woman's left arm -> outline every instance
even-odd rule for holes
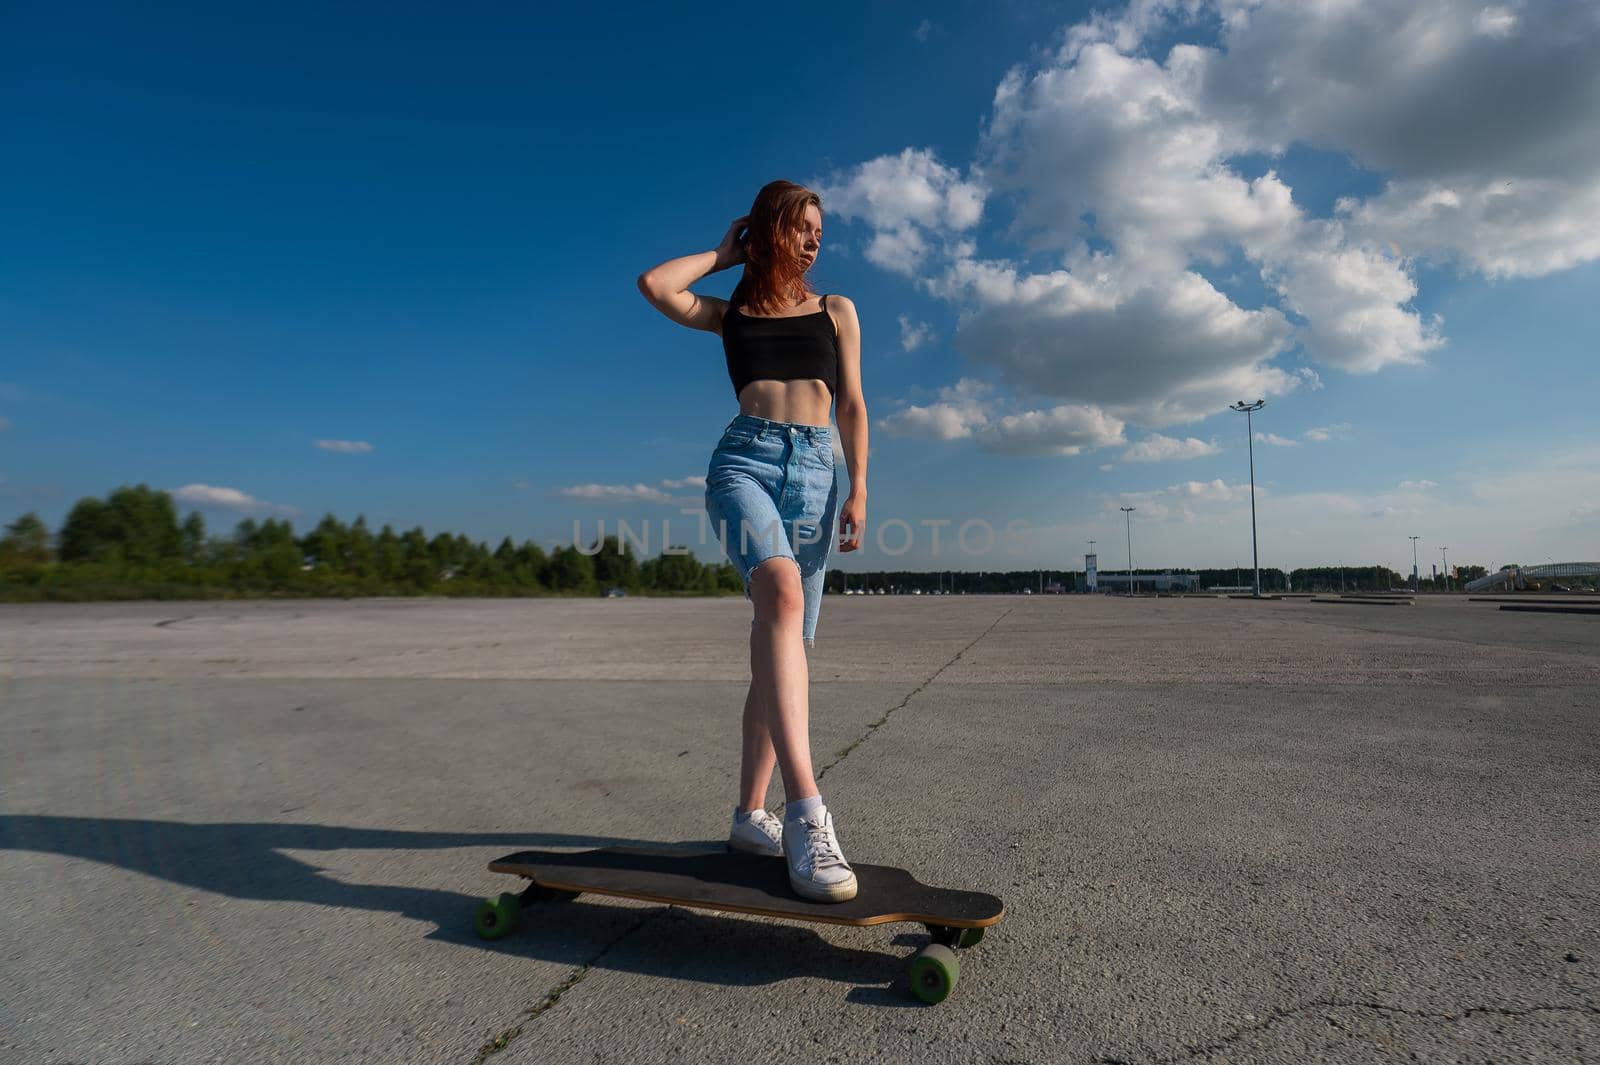
[[[836,419],[847,464],[850,492],[839,514],[840,552],[859,550],[864,530],[867,495],[868,417],[861,386],[860,361],[860,328],[855,306],[848,298],[834,295],[828,300],[829,308],[835,311],[838,328],[838,348],[839,358],[836,400]]]

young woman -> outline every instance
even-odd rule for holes
[[[807,648],[813,646],[832,529],[838,516],[841,552],[859,549],[866,508],[867,414],[859,382],[860,331],[854,303],[839,295],[816,296],[804,276],[817,260],[822,234],[821,197],[796,183],[775,180],[761,189],[749,214],[733,221],[716,249],[669,260],[640,275],[638,287],[653,306],[680,325],[720,335],[740,412],[728,424],[711,457],[706,479],[706,509],[755,606],[750,640],[751,681],[744,709],[740,804],[735,809],[729,844],[737,849],[787,857],[791,886],[805,898],[845,902],[858,890],[813,775],[809,745]],[[688,290],[704,276],[742,263],[744,274],[727,301]],[[850,493],[839,512],[829,407],[833,405],[849,473]],[[788,802],[781,822],[762,808],[776,759]]]

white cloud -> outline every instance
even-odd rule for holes
[[[1109,243],[1129,274],[1164,288],[1183,283],[1191,262],[1219,262],[1231,247],[1241,249],[1283,299],[1283,306],[1308,319],[1294,337],[1321,361],[1344,368],[1370,370],[1394,361],[1413,361],[1439,341],[1401,305],[1415,291],[1397,264],[1372,250],[1348,243],[1339,222],[1307,218],[1274,170],[1247,181],[1227,165],[1234,155],[1264,149],[1225,115],[1208,109],[1202,95],[1214,66],[1227,62],[1227,52],[1191,46],[1174,47],[1165,63],[1119,52],[1111,43],[1079,43],[1030,76],[1014,70],[1001,87],[986,139],[985,178],[996,191],[1014,193],[1019,202],[1016,227],[1040,244],[1068,250],[1092,234]]]
[[[1076,455],[1084,451],[1122,443],[1124,422],[1093,406],[1065,404],[1046,409],[1028,411],[999,418],[979,436],[986,450],[1003,453]]]
[[[876,425],[890,435],[945,440],[974,439],[984,450],[996,453],[1022,455],[1073,455],[1089,450],[1123,443],[1123,421],[1094,406],[1065,404],[1047,408],[1003,413],[994,397],[991,384],[965,377],[955,385],[941,390],[936,403],[908,406],[879,420]]]
[[[937,293],[969,301],[973,307],[962,315],[954,346],[972,362],[995,367],[1019,394],[1094,404],[1120,418],[1153,427],[1201,418],[1222,408],[1240,394],[1278,396],[1293,390],[1304,380],[1267,364],[1287,340],[1292,328],[1277,310],[1246,310],[1235,305],[1197,274],[1186,273],[1165,285],[1144,284],[1122,265],[1084,254],[1071,270],[1025,276],[1007,262],[958,261],[928,285]]]
[[[912,36],[921,43],[926,43],[935,31],[936,27],[931,21],[925,18],[919,24],[912,32]]]
[[[1448,544],[1451,564],[1482,564],[1492,569],[1507,561],[1543,561],[1548,554],[1560,561],[1593,559],[1595,522],[1600,513],[1600,450],[1590,448],[1564,453],[1506,456],[1502,464],[1487,467],[1475,462],[1459,493],[1441,493],[1438,481],[1387,482],[1392,488],[1275,493],[1257,484],[1257,520],[1262,566],[1282,566],[1375,561],[1409,573],[1413,553],[1409,535],[1421,535],[1418,554],[1423,573],[1440,558],[1438,547]],[[1194,481],[1102,500],[1100,525],[1089,527],[1088,537],[1123,529],[1118,505],[1138,505],[1133,517],[1136,554],[1177,564],[1203,565],[1248,555],[1251,543],[1249,485]],[[1491,441],[1483,454],[1499,453]]]
[[[963,378],[954,385],[941,389],[938,401],[927,405],[909,405],[899,411],[878,420],[877,425],[890,435],[943,440],[963,439],[971,436],[989,422],[986,398],[993,389],[986,383],[976,379]]]
[[[1510,36],[1516,27],[1516,15],[1505,7],[1491,6],[1482,9],[1474,18],[1473,25],[1474,31],[1488,37],[1504,38]]]
[[[641,483],[631,485],[587,483],[559,488],[557,494],[565,497],[589,501],[620,502],[632,501],[662,503],[672,502],[672,497],[660,489]]]
[[[295,517],[301,513],[298,509],[288,505],[270,503],[233,488],[192,483],[170,491],[175,502],[211,507],[243,513],[259,513],[266,512],[276,516]]]
[[[342,453],[369,453],[374,450],[373,445],[365,441],[351,441],[327,439],[314,440],[314,446],[324,450]]]
[[[1600,234],[1593,223],[1600,200],[1600,146],[1595,117],[1600,108],[1600,23],[1592,5],[1542,2],[1479,7],[1459,0],[1415,0],[1401,5],[1375,0],[1307,5],[1284,1],[1220,0],[1226,53],[1208,53],[1199,100],[1239,138],[1274,151],[1297,142],[1347,153],[1358,166],[1392,176],[1384,190],[1364,203],[1344,203],[1352,238],[1408,256],[1449,258],[1492,276],[1537,275],[1600,257]]]
[[[981,218],[986,194],[980,182],[964,179],[958,170],[941,164],[932,151],[907,148],[897,155],[877,157],[853,169],[810,182],[822,198],[825,211],[847,220],[864,219],[875,232],[866,252],[868,260],[887,270],[908,275],[914,274],[936,247],[929,241],[940,241],[972,228]]]
[[[681,498],[670,495],[664,489],[705,488],[706,481],[703,475],[672,479],[664,479],[659,482],[660,488],[642,483],[628,484],[608,484],[590,483],[567,486],[557,489],[557,494],[565,497],[589,501],[670,503],[682,502]]]
[[[1254,436],[1256,441],[1279,447],[1299,447],[1299,442],[1276,434],[1257,431]]]
[[[1326,426],[1308,429],[1302,435],[1307,439],[1318,442],[1324,442],[1337,438],[1344,438],[1352,426],[1347,421]]]
[[[1123,506],[1135,507],[1135,521],[1177,521],[1189,524],[1199,522],[1222,508],[1243,501],[1248,505],[1250,484],[1230,484],[1219,478],[1209,481],[1184,481],[1159,490],[1126,492],[1104,499],[1102,505],[1104,513],[1113,513]],[[1257,486],[1256,493],[1258,500],[1266,496],[1267,488]]]
[[[908,352],[914,350],[933,339],[934,334],[930,326],[926,323],[919,322],[913,323],[909,316],[901,313],[898,317],[898,323],[900,327],[900,341],[903,350]]]
[[[1221,449],[1214,440],[1209,442],[1192,437],[1185,439],[1172,438],[1159,434],[1153,434],[1135,444],[1121,455],[1121,462],[1154,462],[1191,459],[1220,453]]]
[[[1456,261],[1491,278],[1544,275],[1600,258],[1600,228],[1587,221],[1600,216],[1600,173],[1586,179],[1506,177],[1505,173],[1465,175],[1450,181],[1395,181],[1383,195],[1363,203],[1341,199],[1339,206],[1354,230],[1386,242],[1394,253]]]
[[[1446,342],[1442,321],[1416,311],[1418,261],[1450,262],[1492,276],[1536,275],[1600,258],[1600,21],[1571,4],[1364,0],[1308,5],[1288,0],[1134,0],[1118,12],[1097,14],[1068,29],[1054,55],[1010,70],[997,87],[976,157],[965,173],[913,148],[872,160],[822,184],[843,214],[872,227],[868,258],[962,308],[952,346],[977,367],[994,370],[1024,406],[1088,407],[1148,429],[1204,418],[1240,395],[1279,396],[1296,387],[1321,388],[1317,369],[1277,367],[1278,358],[1296,346],[1318,365],[1360,374],[1423,361]],[[1342,200],[1331,217],[1313,217],[1274,168],[1247,178],[1241,158],[1273,160],[1295,144],[1342,155],[1383,181],[1376,195]],[[1258,271],[1273,297],[1265,307],[1241,308],[1196,272],[1234,256]],[[1003,236],[1028,252],[1028,267],[978,246],[992,238],[974,229],[989,203],[1011,207]],[[977,437],[971,419],[930,411],[950,432]],[[1216,32],[1215,44],[1163,44]]]
[[[1208,482],[1188,481],[1165,489],[1165,495],[1208,502],[1229,502],[1250,499],[1251,486],[1247,483],[1230,485],[1219,478]],[[1267,490],[1263,487],[1257,486],[1254,493],[1259,498],[1265,495]]]

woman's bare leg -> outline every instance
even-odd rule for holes
[[[740,809],[751,811],[763,807],[776,763],[776,753],[772,742],[765,705],[760,699],[755,681],[752,676],[743,715],[743,752],[741,768]]]
[[[819,794],[811,763],[808,730],[808,665],[802,637],[804,598],[798,566],[794,561],[781,556],[764,561],[751,574],[751,596],[756,610],[750,639],[752,686],[759,709],[765,710],[769,737],[782,777],[787,802],[791,802]],[[747,740],[745,771],[754,776],[750,762]]]

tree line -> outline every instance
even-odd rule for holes
[[[730,562],[709,565],[675,549],[649,559],[638,559],[629,544],[609,535],[597,544],[560,546],[548,552],[532,540],[517,545],[507,536],[494,551],[462,535],[428,534],[419,526],[399,534],[387,524],[374,535],[361,515],[349,526],[331,514],[301,537],[288,521],[243,519],[229,535],[209,535],[201,514],[192,512],[180,522],[171,494],[142,485],[119,487],[104,500],[88,496],[75,504],[55,537],[36,513],[28,512],[7,525],[0,541],[0,601],[75,601],[146,598],[329,597],[435,595],[474,597],[596,594],[613,587],[646,594],[742,594],[743,582]]]
[[[0,601],[82,601],[103,599],[447,595],[462,597],[593,595],[615,588],[636,594],[743,594],[742,580],[731,562],[702,563],[683,548],[670,548],[654,558],[639,559],[630,543],[612,534],[591,545],[563,545],[547,552],[539,543],[504,538],[495,551],[462,535],[439,534],[429,537],[420,526],[398,534],[388,524],[374,535],[361,515],[349,526],[330,513],[301,537],[287,520],[241,520],[230,535],[210,535],[198,511],[180,521],[171,494],[141,485],[120,487],[103,500],[89,496],[76,503],[55,536],[32,511],[8,524],[0,541]],[[1083,571],[1063,570],[847,572],[830,569],[826,590],[978,594],[1085,590]],[[1382,566],[1262,568],[1262,591],[1378,591],[1409,586],[1409,576]],[[1135,569],[1138,576],[1187,573],[1197,576],[1196,589],[1252,584],[1249,567],[1187,570]],[[1451,589],[1487,572],[1482,566],[1457,566]],[[1422,578],[1421,590],[1444,590],[1444,581]]]

